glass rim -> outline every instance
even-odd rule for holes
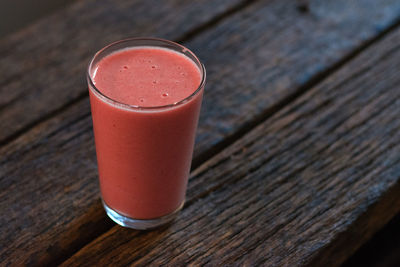
[[[128,38],[113,42],[102,48],[96,52],[89,62],[86,74],[89,85],[89,89],[94,91],[101,98],[107,102],[111,102],[109,103],[126,109],[133,110],[155,110],[162,109],[171,108],[182,105],[190,100],[200,92],[204,88],[206,77],[206,70],[204,65],[192,51],[184,46],[175,42],[168,40],[160,38],[146,37],[135,37],[131,38]],[[193,61],[198,65],[200,71],[201,79],[200,83],[196,90],[191,94],[183,99],[178,101],[171,104],[155,106],[147,106],[133,105],[121,102],[111,98],[103,93],[96,87],[90,74],[92,66],[94,61],[101,53],[115,45],[131,41],[155,41],[164,43],[181,49],[181,53],[188,58]],[[143,45],[143,47],[162,47],[155,45]],[[187,56],[185,53],[189,53],[195,60]],[[172,51],[179,52],[171,49]],[[129,46],[125,47],[129,49]]]

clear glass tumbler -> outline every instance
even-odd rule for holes
[[[116,42],[109,45],[97,52],[90,62],[87,74],[97,158],[100,186],[103,205],[109,217],[120,225],[136,229],[150,229],[166,223],[174,219],[176,215],[183,206],[190,169],[198,121],[206,77],[205,67],[192,52],[183,46],[167,40],[152,38],[133,38]],[[114,99],[102,92],[101,88],[96,88],[95,77],[99,62],[106,57],[121,50],[134,48],[139,49],[143,47],[168,49],[181,54],[195,64],[199,70],[201,78],[199,85],[194,89],[192,94],[176,102],[161,106],[150,106],[130,105]]]

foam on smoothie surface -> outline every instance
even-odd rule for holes
[[[125,49],[117,51],[107,56],[100,61],[97,66],[93,77],[93,81],[96,87],[105,95],[112,99],[122,103],[146,107],[167,105],[175,103],[180,101],[191,95],[199,86],[201,81],[201,76],[199,68],[188,58],[184,55],[172,50],[153,47],[134,47],[136,48]]]

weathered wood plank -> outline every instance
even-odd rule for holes
[[[132,264],[143,266],[168,264],[172,266],[191,265],[211,265],[286,266],[308,265],[319,266],[337,266],[400,210],[400,121],[397,116],[400,109],[400,73],[398,69],[400,58],[400,29],[369,49],[321,84],[314,88],[194,171],[190,184],[189,194],[190,200],[174,224],[152,232],[141,232],[129,230],[116,226],[86,246],[66,262],[64,266],[90,266],[100,263],[118,265]]]
[[[155,36],[171,39],[180,38],[216,17],[242,3],[238,0],[203,1],[199,2],[171,0],[167,1],[127,1],[87,0],[78,2],[72,6],[53,15],[19,33],[5,39],[0,42],[0,144],[4,143],[18,133],[24,132],[43,118],[47,118],[54,112],[61,109],[70,103],[87,95],[87,89],[85,75],[87,64],[94,52],[111,42],[131,36]]]
[[[248,8],[248,12],[237,13],[236,17],[237,23],[226,20],[212,31],[208,31],[200,38],[196,38],[187,44],[204,60],[210,75],[215,75],[208,85],[204,99],[206,107],[200,119],[202,126],[199,130],[198,149],[203,151],[211,143],[215,144],[237,131],[245,130],[251,121],[257,121],[287,99],[303,90],[302,86],[310,81],[310,77],[315,77],[351,53],[356,47],[385,29],[395,21],[400,22],[400,2],[368,1],[359,1],[309,1],[309,13],[298,12],[295,1],[273,1],[268,5],[261,4]]]
[[[219,47],[201,56],[209,68],[209,83],[199,130],[200,134],[196,152],[197,159],[226,137],[230,136],[274,106],[277,102],[270,102],[266,95],[278,102],[299,91],[313,75],[324,71],[325,67],[315,68],[317,64],[327,67],[338,61],[367,40],[391,25],[392,21],[397,17],[395,12],[396,2],[380,1],[375,8],[360,13],[358,8],[352,9],[352,3],[342,0],[335,9],[312,2],[309,15],[298,12],[293,1],[280,1],[260,2],[227,19],[226,23],[222,21],[215,30],[218,34],[205,33],[188,43],[201,53],[200,47],[204,45],[203,49]],[[5,262],[13,261],[17,263],[46,263],[57,257],[63,257],[74,247],[85,242],[109,226],[100,207],[95,159],[87,98],[82,99],[52,119],[43,122],[13,142],[0,149],[2,157],[0,164],[0,195],[5,201],[0,204],[6,215],[0,217],[1,225],[6,225],[0,237],[6,241],[0,257]],[[189,204],[217,188],[211,187],[199,187],[200,192],[189,191]],[[333,32],[338,41],[334,45],[320,40],[323,32]],[[272,78],[268,80],[263,63],[276,62]],[[240,61],[246,59],[243,51],[247,51],[249,62],[256,62],[246,67]],[[221,60],[217,53],[222,53],[238,61]],[[340,20],[332,19],[337,9],[342,10]],[[351,22],[359,26],[348,32],[346,25]],[[283,19],[274,24],[278,12],[283,12]],[[282,47],[273,40],[274,35],[279,41],[288,40]],[[236,97],[245,99],[240,105],[234,106]],[[235,41],[241,33],[247,38],[241,42]],[[237,80],[244,72],[248,74],[249,79]],[[394,8],[384,13],[385,6]],[[252,73],[258,65],[262,70]],[[262,33],[256,29],[270,29]],[[221,122],[209,124],[208,120]],[[22,234],[17,236],[13,235],[14,231]],[[383,27],[376,31],[377,24]],[[254,54],[253,48],[260,50]],[[191,185],[196,186],[195,179]],[[27,252],[20,256],[22,250]]]

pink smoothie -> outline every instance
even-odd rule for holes
[[[150,219],[166,215],[176,210],[184,201],[192,156],[196,129],[203,91],[193,94],[199,88],[201,81],[201,73],[199,67],[188,57],[172,50],[153,47],[137,47],[117,51],[101,59],[93,69],[91,74],[94,85],[103,95],[92,88],[89,89],[101,190],[104,202],[111,208],[123,215],[137,219]],[[130,107],[110,101],[108,98],[124,104],[135,106]],[[172,106],[160,107],[184,100],[183,102]]]

